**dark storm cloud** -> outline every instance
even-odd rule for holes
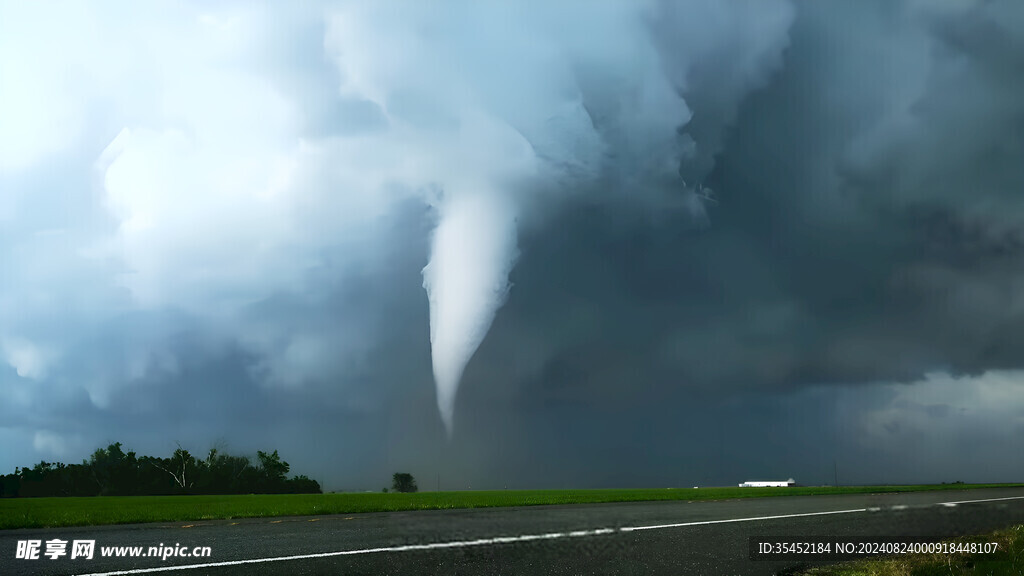
[[[1020,367],[1016,341],[1020,334],[1021,227],[1024,90],[1019,81],[1020,53],[984,55],[994,45],[1007,45],[1018,31],[997,16],[1002,5],[947,17],[909,14],[886,4],[806,7],[795,24],[785,66],[768,88],[748,98],[709,182],[721,195],[722,203],[711,209],[712,229],[695,232],[683,214],[650,224],[621,215],[629,206],[570,207],[555,226],[525,239],[508,316],[529,305],[531,336],[560,345],[563,333],[570,344],[545,367],[554,381],[578,380],[589,389],[606,379],[612,392],[628,389],[618,384],[630,370],[647,385],[669,380],[686,387],[732,389],[918,379],[931,369],[978,373],[987,369]],[[929,41],[919,49],[922,85],[903,111],[895,109],[901,71],[862,65],[867,49],[887,54],[905,49],[916,33]],[[858,39],[848,30],[850,16],[865,22]],[[859,89],[830,98],[829,84]],[[704,111],[693,103],[695,119]]]
[[[432,52],[430,31],[457,21],[458,5],[422,28],[388,14],[316,7],[279,16],[268,9],[177,13],[138,32],[154,36],[144,56],[165,66],[154,91],[167,93],[165,110],[145,90],[108,93],[107,83],[127,73],[149,77],[142,63],[95,39],[96,30],[60,20],[53,31],[95,46],[108,65],[72,97],[56,75],[26,76],[55,118],[94,118],[56,128],[18,98],[4,95],[0,206],[5,273],[0,279],[1,439],[10,449],[0,461],[7,469],[40,458],[80,459],[104,442],[123,441],[142,453],[167,453],[177,441],[198,453],[218,443],[240,452],[279,448],[294,468],[337,488],[379,488],[396,469],[411,469],[425,488],[724,484],[762,475],[828,483],[837,465],[844,481],[1003,480],[1023,470],[1001,456],[1024,426],[1022,342],[1024,326],[1024,10],[1018,2],[879,2],[652,4],[642,27],[626,27],[632,60],[590,49],[587,33],[564,41],[586,59],[539,60],[508,75],[571,71],[584,113],[559,106],[564,94],[517,87],[519,99],[502,97],[503,80],[480,63],[505,61],[507,49],[476,40],[478,54],[456,73],[442,65],[463,38]],[[430,313],[420,270],[438,252],[431,242],[448,179],[467,171],[486,182],[519,149],[485,129],[469,147],[450,131],[462,110],[478,106],[513,126],[529,143],[550,182],[522,194],[509,296],[465,370],[450,442],[438,417],[432,370]],[[681,97],[624,107],[636,71],[651,74]],[[19,39],[12,33],[0,37],[38,51],[42,68],[81,65],[40,36]],[[353,53],[354,21],[373,22],[395,42]],[[187,31],[201,47],[167,58],[160,48]],[[403,50],[419,50],[431,67],[404,75]],[[720,203],[706,204],[691,193],[698,182],[714,189]],[[439,81],[485,86],[475,99]],[[649,158],[667,154],[676,162],[669,171]],[[506,261],[481,279],[499,284]],[[505,30],[493,42],[522,39]],[[604,13],[593,24],[618,22]]]
[[[954,406],[896,404],[882,428],[892,431],[873,451],[862,426],[873,412],[871,397],[891,394],[876,382],[908,382],[911,389],[931,387],[924,374],[942,370],[979,376],[951,384],[946,390],[981,387],[989,370],[1020,368],[1021,211],[1024,189],[1020,52],[1006,49],[1024,36],[1017,5],[994,3],[946,15],[926,5],[916,12],[887,3],[802,5],[782,69],[769,86],[746,99],[708,181],[723,200],[710,210],[711,229],[696,231],[685,215],[665,216],[658,223],[630,217],[624,204],[567,208],[554,225],[522,239],[522,257],[512,277],[516,289],[467,375],[466,401],[494,394],[528,414],[550,411],[546,428],[529,445],[540,446],[542,436],[569,453],[582,446],[605,446],[581,468],[603,469],[610,452],[626,460],[673,446],[723,437],[732,457],[747,460],[762,449],[738,441],[794,426],[769,453],[779,462],[801,454],[782,469],[807,469],[796,461],[817,449],[823,482],[831,459],[858,453],[855,469],[874,461],[889,473],[912,477],[895,457],[884,456],[884,443],[942,445],[953,433],[963,447],[980,437],[1003,438],[981,419],[959,420],[955,427],[936,423],[965,406],[992,409],[986,393]],[[859,386],[857,391],[824,388],[825,405],[808,410],[799,388],[823,384]],[[1020,422],[1019,385],[1013,377],[999,380],[1011,406],[1008,422]],[[919,466],[935,475],[963,465],[955,450]],[[720,398],[755,396],[721,428]],[[774,417],[757,395],[780,393],[792,406]],[[686,422],[667,435],[643,432],[662,420]],[[840,430],[832,419],[840,412],[861,423]],[[675,460],[712,461],[669,449]],[[690,98],[695,120],[702,115],[699,99]],[[645,470],[664,460],[652,455]],[[943,429],[946,440],[928,439]],[[580,439],[576,418],[586,423]]]

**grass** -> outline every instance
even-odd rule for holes
[[[414,510],[671,500],[719,500],[754,497],[951,490],[984,487],[1020,487],[1024,484],[997,484],[975,485],[953,484],[945,485],[760,488],[640,489],[570,490],[524,490],[399,493],[351,493],[329,494],[161,496],[29,498],[0,498],[0,529],[56,527],[178,521]]]
[[[997,552],[990,554],[920,554],[861,560],[828,566],[813,568],[800,574],[804,576],[952,576],[984,575],[999,576],[1019,575],[1024,573],[1024,524],[984,535],[963,537],[949,540],[953,542],[974,542],[981,543],[996,542],[1000,545]]]

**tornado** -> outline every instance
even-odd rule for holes
[[[428,296],[430,313],[430,340],[438,409],[449,439],[453,432],[456,397],[465,368],[484,339],[499,309],[506,301],[510,288],[508,276],[518,256],[516,226],[516,211],[512,203],[495,191],[483,189],[447,191],[438,208],[439,221],[432,238],[429,263],[423,270],[423,286]]]

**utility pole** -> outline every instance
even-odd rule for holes
[[[837,462],[838,461],[834,460],[834,483],[837,488],[839,487],[838,479]]]

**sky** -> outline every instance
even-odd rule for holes
[[[142,454],[167,455],[179,444],[200,456],[213,446],[236,455],[271,449],[329,490],[379,490],[398,471],[414,473],[422,489],[724,486],[752,479],[794,478],[802,484],[1020,481],[1024,474],[1024,77],[1024,5],[1017,0],[720,0],[474,3],[470,1],[30,3],[0,1],[0,473],[47,459],[75,463],[113,441]]]

